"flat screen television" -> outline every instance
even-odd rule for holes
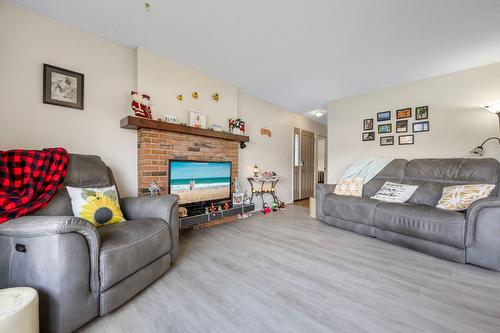
[[[197,203],[207,203],[213,201],[219,201],[231,199],[231,170],[232,166],[231,162],[197,161],[175,160],[169,160],[169,193],[180,195],[180,205],[187,205]]]

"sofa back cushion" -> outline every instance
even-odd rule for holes
[[[383,186],[386,181],[397,183],[401,183],[404,178],[405,169],[408,161],[403,159],[395,159],[388,164],[383,170],[372,179],[363,186],[363,197],[367,197],[369,198],[375,195],[379,189]]]
[[[47,206],[39,210],[35,211],[32,215],[54,216],[73,216],[71,200],[65,186],[78,187],[95,187],[100,188],[114,185],[114,181],[110,171],[100,157],[92,155],[70,154],[70,160],[67,175],[65,178],[63,186],[51,200]]]
[[[441,197],[443,188],[448,186],[468,184],[498,184],[499,181],[500,165],[495,159],[473,159],[458,158],[454,159],[418,159],[412,160],[407,162],[403,183],[420,186],[407,203],[436,206]],[[497,196],[497,187],[491,195]]]

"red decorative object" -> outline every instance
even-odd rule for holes
[[[66,175],[69,161],[69,155],[65,149],[61,148],[51,148],[40,151],[34,150],[20,150],[0,151],[0,224],[8,220],[23,216],[46,206],[55,194],[61,185]]]
[[[265,203],[264,202],[263,210],[264,214],[267,214],[271,212],[271,208]]]
[[[131,90],[132,102],[131,106],[136,116],[149,119],[152,119],[151,108],[152,102],[151,104],[151,99],[149,95],[141,94],[137,92]]]
[[[211,203],[210,209],[210,213],[214,216],[215,216],[217,212],[217,207],[213,204],[215,203]]]
[[[231,133],[235,133],[234,132],[235,129],[239,130],[241,135],[244,135],[245,129],[245,122],[242,120],[238,118],[239,119],[229,119],[229,129]]]
[[[230,206],[228,202],[225,202],[223,206],[223,210],[229,210]]]

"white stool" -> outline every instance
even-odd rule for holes
[[[14,332],[19,333],[39,333],[38,295],[36,289],[25,287],[2,289],[0,289],[0,333],[10,333]]]

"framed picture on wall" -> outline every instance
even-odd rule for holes
[[[44,63],[43,68],[43,103],[83,110],[84,108],[84,75],[76,72],[50,65]]]
[[[392,124],[390,123],[386,124],[382,124],[378,125],[378,133],[380,134],[391,133],[392,131]]]
[[[363,131],[369,131],[373,130],[374,122],[373,118],[369,118],[371,119],[364,119],[363,122]]]
[[[412,124],[413,126],[413,132],[416,133],[421,132],[425,132],[429,131],[429,121],[425,121],[421,122],[417,122]]]
[[[381,112],[378,112],[377,115],[377,120],[378,122],[387,121],[391,120],[391,111],[385,111]]]
[[[374,141],[375,139],[375,132],[373,131],[371,132],[366,132],[362,133],[362,141]]]
[[[396,111],[396,119],[412,118],[412,108],[404,108],[406,109],[401,109]]]
[[[414,144],[414,135],[402,135],[398,137],[399,145],[410,145]]]
[[[382,136],[384,137],[380,137],[380,146],[387,146],[394,145],[394,136]]]
[[[415,120],[421,120],[428,119],[429,115],[429,113],[428,106],[421,106],[415,108]]]
[[[396,122],[396,133],[404,133],[408,132],[408,120],[400,120]]]

